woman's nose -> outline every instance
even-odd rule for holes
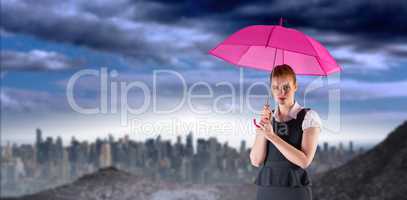
[[[280,95],[285,95],[286,94],[284,90],[281,88],[280,88],[276,90],[276,94],[279,96]]]

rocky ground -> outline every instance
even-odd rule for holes
[[[185,199],[196,200],[217,200],[222,199],[226,200],[245,199],[254,199],[255,189],[254,185],[250,184],[218,184],[220,185],[183,184],[167,181],[154,181],[149,178],[136,176],[132,174],[111,167],[102,169],[95,173],[87,175],[70,184],[41,192],[36,194],[17,198],[4,198],[4,199],[27,200],[108,200],[181,200]]]

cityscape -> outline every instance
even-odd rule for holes
[[[131,140],[128,135],[121,138],[115,139],[112,134],[103,139],[97,138],[94,142],[80,141],[72,137],[69,145],[64,146],[61,137],[54,138],[50,137],[43,138],[41,129],[36,129],[36,144],[9,144],[1,147],[1,171],[2,177],[1,182],[2,196],[18,196],[35,193],[40,191],[69,183],[86,174],[94,172],[101,168],[113,166],[136,175],[151,177],[154,180],[170,180],[178,182],[207,184],[214,183],[249,183],[253,182],[258,169],[250,164],[249,158],[250,148],[247,147],[246,142],[242,140],[239,149],[230,147],[227,142],[222,144],[214,137],[206,139],[196,138],[196,148],[194,144],[194,137],[192,132],[187,133],[185,141],[179,135],[174,145],[168,140],[162,140],[160,136],[142,141]],[[355,156],[366,151],[363,147],[354,150],[354,143],[350,141],[346,148],[341,142],[336,146],[324,142],[322,146],[318,145],[316,154],[312,163],[307,171],[312,175],[326,171],[345,163]]]

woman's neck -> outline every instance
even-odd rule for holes
[[[291,108],[294,106],[295,102],[294,100],[292,101],[288,104],[284,105],[279,105],[279,110],[281,115],[283,116],[287,116]]]

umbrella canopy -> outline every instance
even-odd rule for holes
[[[272,71],[275,66],[283,64],[287,64],[292,67],[296,74],[301,75],[317,75],[326,76],[335,72],[341,71],[341,67],[336,62],[325,47],[321,45],[318,41],[303,33],[294,29],[288,28],[282,26],[282,21],[280,18],[280,25],[255,25],[244,28],[234,33],[214,48],[209,51],[211,55],[215,56],[235,65],[253,68],[268,71]]]

